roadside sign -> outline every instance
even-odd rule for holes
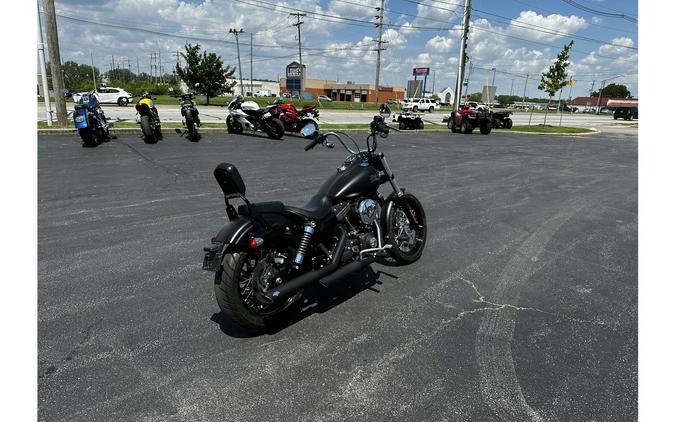
[[[416,67],[418,68],[413,68],[413,76],[425,76],[430,74],[430,68],[428,67]]]

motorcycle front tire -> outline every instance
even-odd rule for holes
[[[403,207],[402,203],[392,203],[393,209],[385,215],[383,223],[388,243],[392,245],[388,250],[389,255],[400,264],[405,265],[410,264],[418,260],[421,256],[425,246],[428,232],[427,222],[425,212],[421,203],[412,193],[405,193],[403,199],[417,220],[418,224],[422,227],[416,230],[416,242],[412,248],[403,247],[397,240],[399,235],[396,222],[398,211],[403,211]],[[404,217],[408,223],[409,224],[408,218]]]
[[[158,142],[158,138],[155,135],[150,117],[151,116],[143,115],[140,119],[141,130],[143,134],[144,142],[150,144],[154,144]]]

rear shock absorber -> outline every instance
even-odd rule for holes
[[[304,259],[305,254],[309,245],[311,238],[314,232],[314,228],[317,224],[313,221],[311,221],[305,225],[303,230],[302,237],[299,244],[297,253],[294,262],[297,265],[301,265]]]

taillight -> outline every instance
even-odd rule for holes
[[[263,244],[264,240],[262,238],[258,237],[252,237],[251,239],[250,237],[248,244],[251,249],[256,249]]]

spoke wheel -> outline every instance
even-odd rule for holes
[[[215,293],[217,301],[222,311],[233,321],[244,328],[255,331],[267,328],[267,319],[282,312],[298,301],[303,292],[299,292],[278,304],[270,304],[262,298],[262,294],[269,288],[277,285],[277,278],[281,276],[281,271],[273,266],[274,258],[270,259],[271,253],[262,252],[254,253],[237,253],[225,255],[221,269],[215,275]]]
[[[425,213],[419,200],[413,194],[405,194],[405,202],[410,209],[410,213],[417,220],[417,225],[412,224],[404,208],[403,204],[394,203],[391,210],[388,214],[386,223],[388,240],[392,246],[389,250],[390,255],[398,262],[404,264],[409,264],[418,260],[421,256],[426,242],[427,230],[427,225]]]

